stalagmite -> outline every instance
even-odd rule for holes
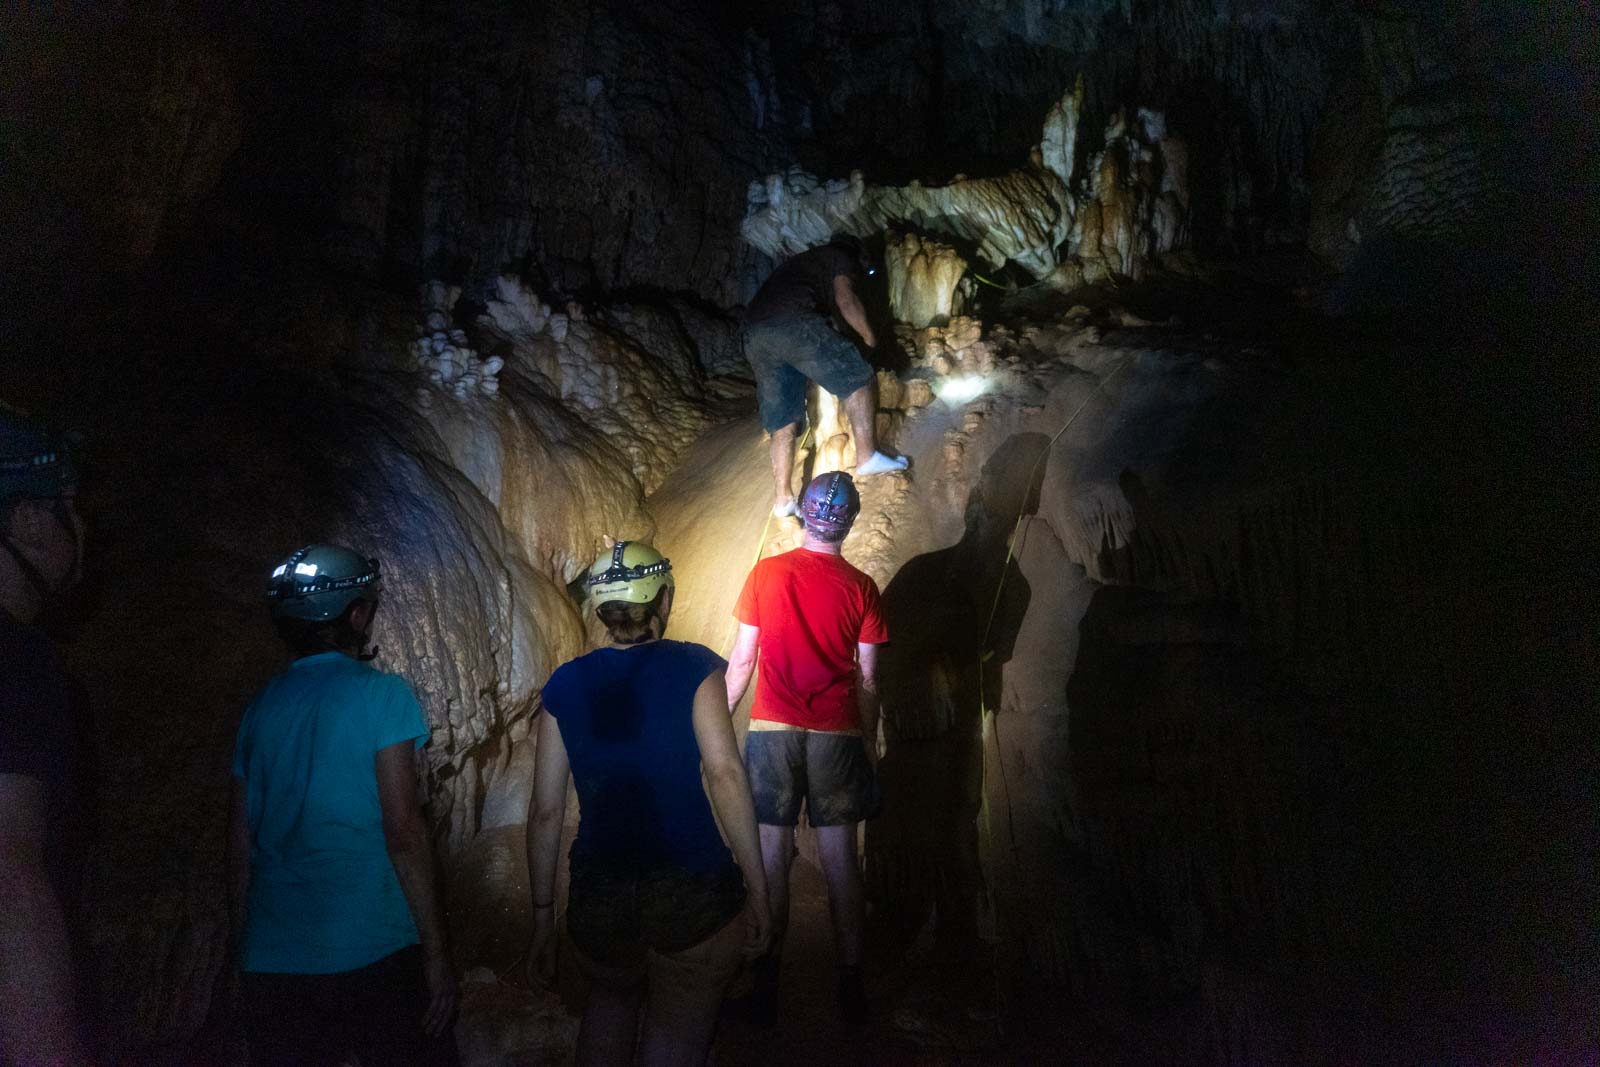
[[[948,244],[909,233],[889,235],[885,245],[885,261],[888,283],[890,308],[896,320],[917,327],[942,324],[961,311],[964,300],[959,287],[967,267],[966,261]]]

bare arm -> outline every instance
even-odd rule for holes
[[[833,287],[835,303],[841,315],[849,325],[869,348],[876,348],[875,334],[869,322],[864,308],[856,294],[852,278],[847,275],[839,275],[834,278]]]
[[[747,912],[754,924],[745,951],[753,956],[765,950],[772,931],[767,886],[750,790],[727,709],[729,702],[723,671],[715,671],[700,684],[694,696],[692,720],[710,801],[743,874],[748,891]]]
[[[250,881],[250,862],[251,840],[244,796],[245,784],[234,776],[230,793],[230,822],[227,843],[227,854],[230,930],[230,948],[236,952],[242,941],[247,917],[246,906]]]
[[[737,707],[744,695],[755,669],[759,653],[760,627],[741,623],[735,644],[729,656],[729,663],[726,673],[726,685],[728,700],[727,710],[731,714]]]
[[[35,777],[0,773],[0,900],[5,903],[0,909],[0,1062],[68,1067],[88,1063],[76,1033],[70,953],[63,913],[45,868],[44,844],[47,805],[43,785]]]
[[[531,981],[548,986],[554,978],[556,955],[554,912],[559,843],[564,822],[570,766],[558,722],[546,710],[539,718],[535,755],[535,771],[526,826],[527,858],[533,909],[533,938],[529,953],[529,976]]]
[[[526,830],[530,885],[535,905],[554,903],[559,841],[564,822],[570,766],[557,720],[546,711],[540,716],[535,751],[535,771]]]
[[[880,702],[876,672],[878,645],[874,644],[858,643],[858,650],[856,687],[858,708],[863,736],[869,758],[875,767],[879,757],[878,730],[880,714]]]
[[[425,973],[432,999],[424,1017],[424,1026],[431,1035],[441,1033],[455,1010],[456,988],[448,956],[443,917],[436,886],[432,851],[417,789],[413,741],[407,740],[377,750],[375,765],[386,848],[419,933],[424,959]]]

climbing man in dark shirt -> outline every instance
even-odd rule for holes
[[[906,468],[908,461],[876,450],[877,374],[842,330],[852,330],[868,348],[876,348],[876,338],[859,297],[863,274],[872,270],[860,240],[850,235],[838,235],[827,243],[785,260],[765,282],[745,311],[744,346],[756,378],[762,426],[770,435],[771,464],[775,483],[774,516],[795,516],[797,506],[791,483],[797,430],[806,413],[806,387],[809,380],[841,399],[851,424],[857,459],[855,474],[858,478]]]
[[[71,858],[65,832],[75,806],[76,737],[70,685],[48,640],[36,625],[41,613],[78,579],[84,530],[76,508],[77,472],[64,444],[15,411],[0,405],[0,1063],[47,1067],[74,1067],[88,1062],[80,1035],[65,903]]]

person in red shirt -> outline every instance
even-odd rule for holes
[[[856,847],[858,821],[874,816],[880,803],[876,775],[879,706],[876,677],[877,647],[888,640],[876,582],[842,558],[841,545],[860,509],[860,499],[849,474],[830,471],[811,480],[799,505],[805,528],[802,547],[758,562],[746,581],[734,611],[740,627],[727,674],[730,712],[737,707],[759,660],[760,664],[745,751],[773,917],[772,949],[756,966],[749,1014],[768,1025],[776,1020],[779,961],[787,923],[789,868],[802,801],[814,828],[827,885],[840,966],[839,996],[842,1015],[850,1022],[864,1018],[866,1007],[861,970],[864,894]]]

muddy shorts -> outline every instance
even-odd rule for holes
[[[810,825],[820,827],[843,825],[875,817],[881,808],[881,795],[876,775],[868,760],[863,740],[859,735],[796,730],[751,730],[747,733],[745,759],[758,824],[794,827],[798,821],[803,800]]]
[[[735,865],[699,873],[673,868],[646,875],[621,875],[572,863],[567,914],[568,933],[581,956],[598,968],[643,974],[648,955],[681,953],[703,943],[742,912],[746,896],[742,874]]]
[[[813,381],[831,394],[842,399],[875,379],[875,372],[850,341],[832,328],[824,316],[806,313],[745,325],[744,348],[756,379],[762,426],[768,433],[805,421],[807,381]]]

